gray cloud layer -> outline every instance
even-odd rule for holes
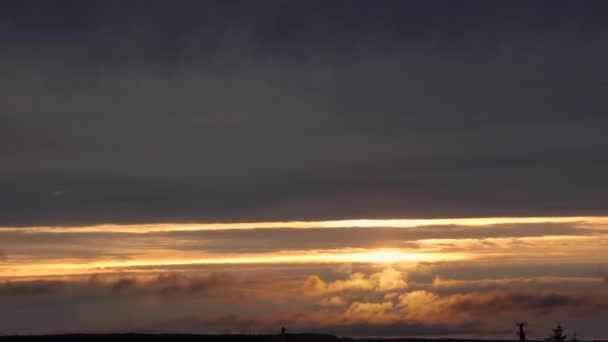
[[[14,4],[1,16],[2,36],[0,115],[0,223],[17,225],[122,222],[299,219],[339,217],[466,216],[541,214],[605,214],[607,161],[606,113],[606,24],[597,16],[603,8],[518,4],[496,10],[493,5],[458,6],[444,2],[419,7],[390,2],[383,6],[346,2],[332,4],[268,1],[256,6],[246,3],[203,5],[187,2],[176,5],[133,1],[126,9],[114,2],[59,6],[38,3],[32,7]]]

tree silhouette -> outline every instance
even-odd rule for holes
[[[552,330],[552,335],[546,338],[545,341],[557,342],[561,342],[566,340],[567,336],[564,332],[565,330],[559,322],[556,327]]]
[[[525,322],[519,322],[515,324],[518,328],[517,335],[518,336],[520,341],[526,341],[526,333],[524,329],[527,325],[527,323]]]

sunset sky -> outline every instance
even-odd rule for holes
[[[0,3],[0,334],[145,332],[154,333],[277,333],[283,325],[291,332],[318,332],[349,336],[469,337],[515,339],[515,321],[528,321],[530,338],[542,340],[558,321],[582,339],[608,339],[608,116],[608,5],[598,1],[414,1],[302,0],[212,1],[108,0],[52,1],[8,0]]]

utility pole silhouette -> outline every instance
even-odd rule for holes
[[[526,333],[524,329],[527,325],[527,323],[525,322],[517,322],[516,325],[518,328],[517,336],[519,337],[519,341],[526,341]]]

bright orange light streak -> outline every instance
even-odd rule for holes
[[[228,223],[212,223],[190,224],[177,223],[173,224],[141,224],[117,225],[111,224],[74,227],[50,226],[28,227],[0,227],[0,232],[11,231],[37,233],[86,233],[107,232],[130,233],[144,233],[170,231],[190,231],[256,229],[268,229],[287,228],[294,229],[317,228],[367,228],[382,227],[405,228],[442,225],[479,226],[502,224],[562,223],[601,224],[608,224],[608,217],[598,216],[575,216],[573,217],[504,217],[482,218],[453,218],[431,219],[363,219],[316,221],[291,221]]]
[[[212,257],[197,259],[167,260],[140,260],[84,262],[79,262],[55,264],[32,264],[0,267],[0,277],[57,275],[108,272],[123,268],[135,267],[191,265],[232,264],[262,264],[285,263],[341,263],[345,262],[366,263],[385,263],[458,260],[468,259],[471,257],[465,254],[447,253],[436,254],[432,253],[412,253],[391,249],[381,249],[369,251],[343,251],[295,254],[252,255],[228,257]]]

